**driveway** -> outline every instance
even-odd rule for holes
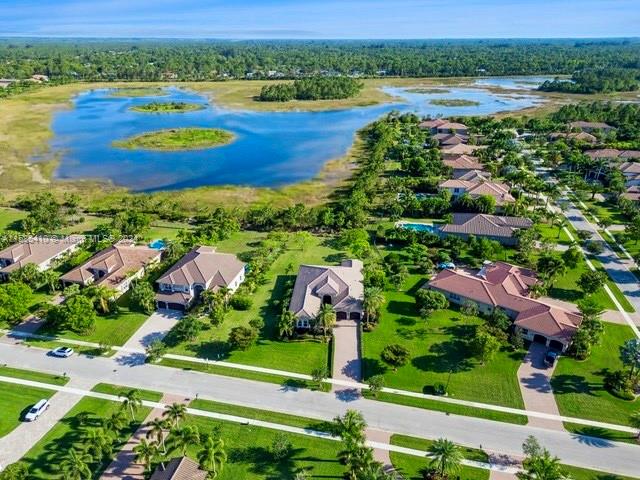
[[[522,364],[519,368],[517,373],[520,387],[526,410],[541,412],[555,415],[559,415],[559,411],[557,405],[550,382],[554,370],[557,363],[552,367],[547,367],[544,362],[544,357],[547,350],[547,346],[533,342]],[[528,425],[535,427],[564,431],[563,425],[561,421],[553,420],[530,416],[528,421]]]
[[[144,351],[153,341],[163,339],[171,329],[182,317],[184,313],[164,310],[154,312],[145,322],[129,339],[123,347],[123,351],[117,356],[122,364],[137,364],[144,363],[145,357]]]
[[[360,327],[359,322],[352,320],[338,320],[333,330],[334,352],[332,377],[336,379],[359,382],[361,378],[360,333]],[[340,391],[344,395],[359,395],[359,392],[343,387],[334,385],[333,388],[336,392]]]
[[[56,392],[49,400],[51,407],[34,422],[23,422],[11,432],[0,439],[0,469],[19,460],[54,426],[64,417],[67,413],[82,397],[74,393],[60,392]],[[67,386],[76,388],[87,389],[91,389],[96,382],[86,379],[74,379],[70,380]]]

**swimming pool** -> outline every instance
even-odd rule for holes
[[[155,240],[148,245],[150,248],[160,250],[165,248],[165,243],[163,240],[159,239],[158,239],[156,240]]]
[[[417,231],[423,232],[436,233],[438,228],[432,224],[400,222],[395,225],[400,228]]]

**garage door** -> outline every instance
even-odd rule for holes
[[[186,310],[185,309],[184,305],[176,303],[168,303],[168,309],[182,311]]]

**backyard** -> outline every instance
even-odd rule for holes
[[[418,275],[411,275],[405,283],[402,291],[387,290],[386,294],[387,302],[383,309],[379,323],[374,330],[363,335],[363,372],[365,379],[377,374],[384,374],[386,387],[429,393],[433,393],[433,386],[437,383],[448,384],[449,395],[455,398],[477,401],[518,408],[524,408],[517,380],[516,372],[524,356],[524,352],[515,352],[505,349],[498,352],[485,366],[468,356],[466,340],[473,336],[476,328],[483,321],[479,318],[466,316],[451,308],[435,311],[426,321],[419,317],[413,294],[427,279]],[[406,347],[411,353],[410,362],[394,371],[385,366],[380,359],[381,350],[390,343],[398,343]]]

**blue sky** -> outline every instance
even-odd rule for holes
[[[530,38],[640,36],[640,0],[312,0],[0,0],[0,36],[157,37],[258,38],[489,38],[523,37]]]

